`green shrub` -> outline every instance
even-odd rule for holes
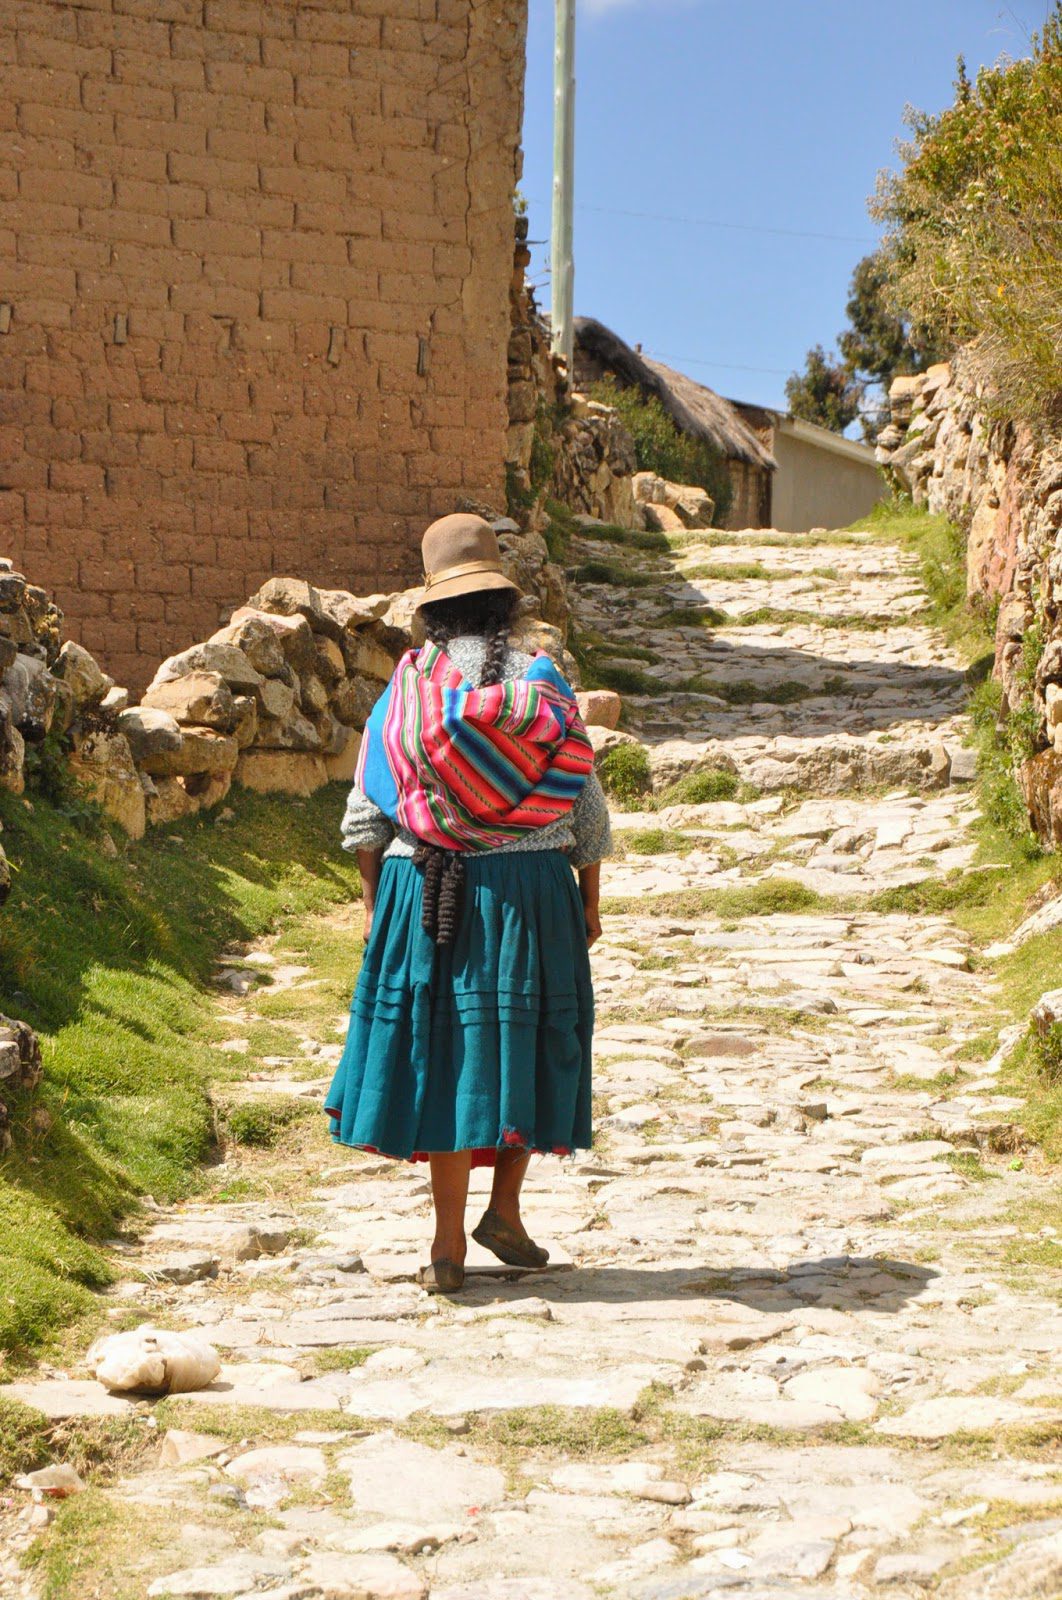
[[[637,800],[652,791],[652,776],[648,753],[642,745],[622,743],[614,746],[606,751],[597,764],[598,775],[605,790],[620,802]]]
[[[1034,1032],[1031,1036],[1031,1048],[1032,1060],[1039,1075],[1051,1086],[1062,1085],[1062,1025],[1054,1023],[1042,1034]]]
[[[982,68],[971,83],[961,60],[953,104],[938,115],[909,112],[912,140],[903,148],[904,170],[883,175],[872,210],[889,228],[887,247],[895,304],[910,313],[915,326],[944,347],[975,338],[998,392],[1002,413],[1037,418],[1058,409],[1062,392],[1062,301],[1058,290],[1062,263],[1062,71],[1062,6],[1056,2],[1042,31],[1032,38],[1029,56]]]
[[[714,501],[713,520],[717,526],[724,521],[732,503],[733,490],[725,458],[706,441],[693,438],[679,430],[656,396],[645,397],[636,387],[623,388],[610,377],[592,388],[593,397],[616,409],[634,440],[638,470],[654,472],[671,482],[704,488]]]

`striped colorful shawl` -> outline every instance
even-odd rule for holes
[[[494,849],[569,813],[593,766],[593,751],[571,689],[547,656],[538,654],[519,679],[473,689],[441,648],[431,644],[404,656],[365,726],[356,776],[359,787],[394,822],[426,843],[454,850]]]

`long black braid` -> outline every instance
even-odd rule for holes
[[[518,597],[513,590],[485,590],[464,596],[426,604],[420,608],[428,639],[445,651],[455,637],[472,636],[483,638],[486,646],[479,687],[501,682],[508,647],[510,629]],[[465,884],[464,853],[421,842],[414,853],[414,863],[424,872],[422,927],[438,946],[453,945],[459,924]]]

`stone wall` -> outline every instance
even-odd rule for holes
[[[363,725],[399,657],[417,638],[414,611],[420,589],[358,597],[346,591],[319,589],[300,578],[271,578],[212,635],[163,660],[139,702],[109,677],[85,648],[64,636],[63,613],[6,560],[0,563],[0,785],[19,794],[25,789],[27,747],[57,739],[74,778],[132,838],[142,837],[147,827],[210,809],[224,800],[233,782],[258,791],[307,795],[330,780],[353,778]],[[505,568],[526,593],[513,635],[517,644],[550,651],[574,680],[576,666],[565,649],[562,629],[568,621],[566,590],[541,538],[503,517],[496,522]],[[6,868],[0,851],[0,899],[6,887]]]
[[[0,527],[6,548],[59,598],[75,638],[124,681],[141,688],[159,654],[214,631],[222,615],[273,574],[295,569],[317,584],[381,591],[414,579],[419,533],[463,495],[503,503],[508,303],[527,0],[28,0],[0,5]]]
[[[1018,774],[1036,831],[1053,846],[1062,845],[1062,439],[999,419],[993,410],[991,390],[970,350],[920,376],[895,379],[890,393],[891,423],[879,437],[877,455],[896,486],[933,512],[947,515],[966,531],[967,592],[971,598],[985,605],[998,603],[994,671],[1003,686],[1003,716],[1032,701],[1034,754],[1021,764]]]
[[[524,274],[531,258],[526,245],[527,218],[518,218],[516,250],[510,296],[510,313],[507,469],[511,509],[521,504],[530,508],[547,493],[575,512],[627,527],[641,525],[632,488],[636,465],[633,441],[614,409],[572,391],[563,366],[551,356],[549,326],[541,314]]]

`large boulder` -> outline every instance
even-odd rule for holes
[[[368,625],[383,614],[387,604],[380,604],[385,597],[377,596],[366,598],[355,596],[344,590],[317,590],[317,596],[322,612],[338,629],[352,632]]]
[[[1039,838],[1054,847],[1062,846],[1062,754],[1052,748],[1043,751],[1023,763],[1019,770],[1019,781],[1028,809],[1032,826]]]
[[[259,704],[265,717],[283,721],[289,716],[294,708],[296,699],[296,691],[293,686],[278,679],[269,679],[260,685],[258,693]]]
[[[301,676],[299,700],[301,710],[311,718],[326,710],[329,702],[328,692],[320,678],[311,672]]]
[[[132,839],[142,838],[146,827],[145,793],[127,739],[116,731],[100,729],[92,732],[82,739],[69,759],[70,771],[109,817],[117,822]]]
[[[157,670],[151,688],[198,673],[215,673],[236,692],[254,691],[262,681],[261,676],[242,649],[233,644],[206,641],[166,659]]]
[[[212,635],[208,643],[238,648],[258,673],[267,678],[284,676],[286,660],[276,628],[261,614],[245,610],[239,621],[234,621]]]
[[[147,761],[165,752],[179,751],[182,740],[182,730],[175,717],[168,711],[140,705],[121,711],[116,718],[116,729],[127,738],[134,761],[139,766],[146,767]]]
[[[319,591],[305,580],[287,577],[275,577],[268,580],[248,602],[249,606],[263,612],[287,616],[303,616],[314,633],[328,634],[338,638],[346,624],[340,624],[325,606]]]
[[[265,717],[260,722],[257,738],[258,748],[268,750],[281,750],[303,752],[319,752],[321,743],[320,736],[314,724],[297,709],[293,709],[285,719],[281,720]]]
[[[332,687],[346,675],[347,668],[343,652],[337,641],[325,636],[320,636],[315,639],[315,674],[325,685]]]
[[[143,705],[167,711],[182,725],[198,725],[211,727],[223,732],[234,732],[239,720],[239,715],[230,686],[216,671],[197,671],[178,678],[153,684],[143,696]]]
[[[355,776],[361,745],[361,734],[350,728],[344,728],[345,742],[336,753],[325,757],[325,767],[329,781],[341,781],[352,784]]]
[[[178,745],[160,750],[144,758],[141,763],[143,769],[153,777],[191,776],[201,774],[231,774],[236,765],[240,750],[237,738],[207,728],[189,727],[184,729]]]
[[[104,673],[90,653],[74,641],[68,639],[60,649],[54,669],[55,676],[69,686],[76,707],[79,711],[98,704],[113,686],[113,679]]]
[[[236,770],[236,781],[249,789],[263,793],[283,793],[299,796],[308,796],[329,781],[329,775],[325,759],[319,755],[293,751],[256,749],[242,752]]]
[[[290,615],[266,612],[251,605],[233,612],[229,627],[236,626],[251,618],[260,619],[270,628],[280,645],[285,660],[295,671],[312,670],[315,660],[315,642],[313,632],[306,618],[300,614]]]
[[[25,1022],[0,1015],[0,1084],[6,1089],[34,1090],[39,1083],[42,1075],[42,1061],[40,1045],[35,1033]]]
[[[342,723],[358,729],[362,729],[383,689],[383,684],[378,681],[357,677],[345,678],[333,691],[330,700],[331,713]]]
[[[558,629],[534,617],[525,615],[519,617],[514,624],[510,635],[513,646],[532,655],[540,651],[550,656],[573,687],[578,685],[579,670],[575,659],[568,650]]]
[[[577,694],[577,701],[584,723],[588,727],[595,726],[607,729],[617,729],[622,709],[622,702],[620,697],[615,691],[596,689]]]
[[[51,728],[58,695],[58,682],[40,658],[20,652],[5,673],[2,686],[8,700],[12,720],[27,742],[38,743],[44,740]]]
[[[24,788],[24,772],[25,742],[15,723],[10,700],[4,691],[0,688],[0,786],[20,795]]]
[[[347,670],[353,674],[360,674],[385,683],[390,677],[395,666],[395,657],[373,636],[367,633],[346,634],[340,642]]]

